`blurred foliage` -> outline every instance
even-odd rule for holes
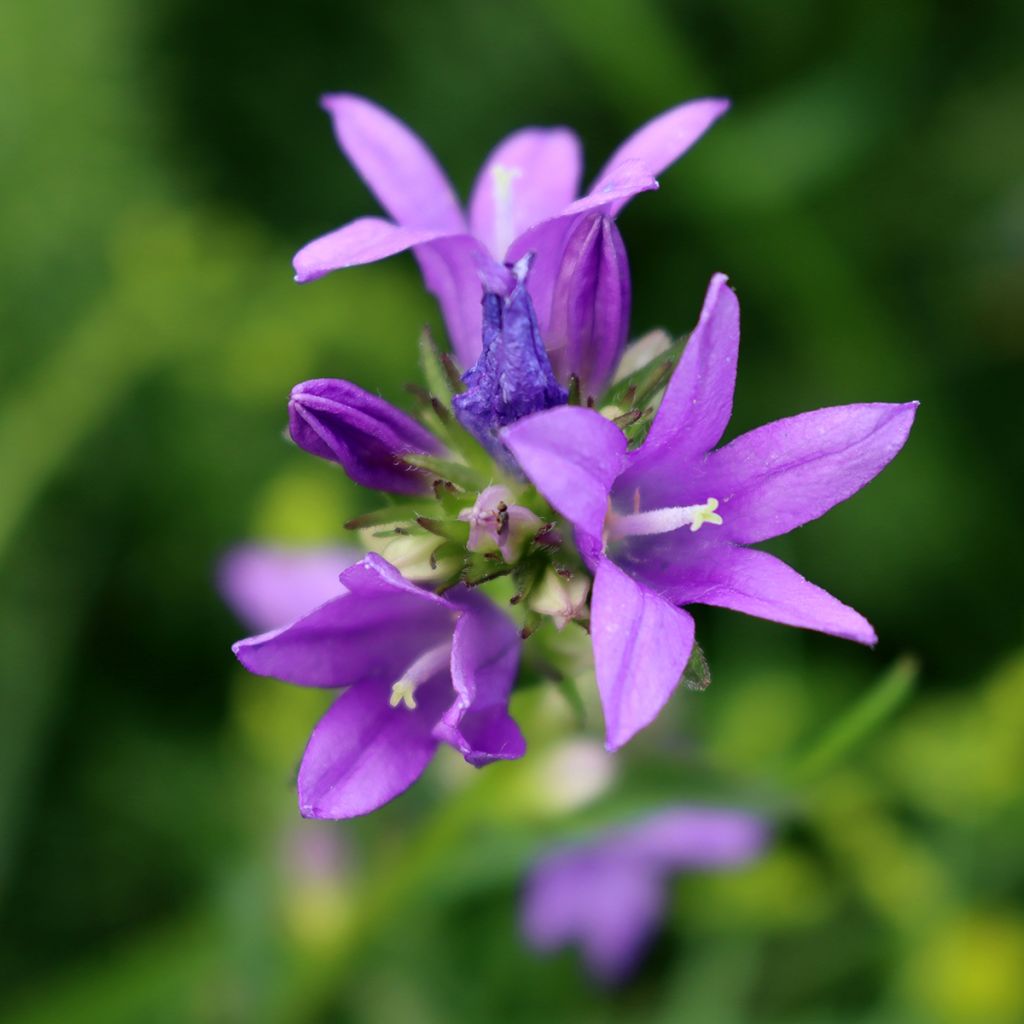
[[[754,3],[528,0],[514,7],[450,0],[372,5],[38,0],[6,7],[0,43],[0,135],[3,141],[0,333],[0,1019],[6,1022],[244,1022],[553,1020],[821,1024],[999,1024],[1024,1019],[1024,835],[1020,789],[1024,752],[1019,522],[1024,250],[1022,8],[1014,5]],[[635,279],[634,331],[689,328],[712,270],[729,271],[744,303],[744,351],[734,431],[820,404],[917,398],[923,403],[915,434],[896,466],[848,505],[774,546],[803,572],[870,615],[883,641],[875,653],[713,610],[697,612],[715,683],[703,695],[686,694],[616,765],[610,790],[569,784],[561,751],[575,714],[556,694],[532,690],[517,698],[533,751],[526,761],[477,773],[443,758],[415,790],[369,820],[338,826],[299,821],[292,786],[296,760],[324,698],[240,675],[227,649],[239,631],[210,585],[217,556],[238,539],[332,540],[367,497],[281,441],[285,395],[301,378],[341,374],[399,401],[423,322],[439,320],[407,257],[296,288],[289,255],[311,237],[375,206],[337,151],[315,97],[329,88],[365,92],[396,111],[428,139],[464,193],[489,146],[520,124],[568,122],[582,132],[591,171],[631,128],[680,99],[709,92],[733,97],[734,112],[621,219]],[[520,943],[516,891],[529,861],[553,840],[669,799],[721,800],[761,809],[778,820],[778,841],[766,859],[738,874],[686,877],[675,886],[672,918],[639,979],[618,993],[592,987],[571,953],[540,961]],[[910,696],[904,652],[921,664]]]

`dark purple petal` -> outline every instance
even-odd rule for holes
[[[450,637],[455,617],[453,604],[408,582],[381,557],[371,554],[340,574],[343,593],[285,627],[237,642],[232,648],[241,663],[251,672],[307,686],[332,687],[376,683],[393,684],[421,653]]]
[[[579,218],[568,235],[554,288],[550,321],[545,340],[557,375],[565,383],[573,373],[578,376],[583,396],[600,396],[611,377],[625,347],[628,335],[631,292],[628,262],[621,236],[613,220],[600,214],[587,214]]]
[[[481,242],[468,235],[441,238],[415,248],[414,252],[428,290],[435,295],[441,308],[454,352],[463,367],[472,367],[480,356],[482,323],[481,306],[484,289],[507,295],[514,283],[511,274],[489,255]]]
[[[576,198],[580,181],[582,160],[579,140],[574,132],[566,128],[527,128],[508,136],[488,156],[474,184],[469,206],[471,232],[484,243],[499,262],[504,261],[509,244],[526,229],[556,214]]]
[[[587,849],[567,851],[540,862],[533,871],[525,892],[522,910],[522,927],[528,943],[540,952],[549,952],[574,943],[579,943],[588,969],[596,978],[608,984],[621,983],[635,969],[662,919],[665,905],[665,880],[661,872],[636,862],[592,853]]]
[[[694,625],[692,617],[633,579],[608,559],[604,559],[596,570],[591,607],[591,629],[597,682],[605,717],[607,750],[617,750],[638,731],[653,721],[675,689],[689,660],[694,638]]]
[[[419,778],[435,752],[437,744],[430,731],[444,703],[447,689],[440,680],[417,689],[417,709],[390,706],[388,686],[355,686],[340,695],[314,729],[304,755],[298,775],[299,806],[303,816],[313,818],[344,819],[372,812],[401,793]]]
[[[459,422],[483,444],[496,459],[514,470],[514,464],[498,435],[500,428],[531,414],[566,402],[567,394],[554,377],[537,325],[530,298],[521,278],[507,299],[490,291],[485,295],[483,309],[483,353],[475,366],[463,376],[467,389],[453,398],[453,407]]]
[[[325,95],[320,102],[331,118],[338,144],[381,204],[399,224],[408,227],[437,229],[452,234],[465,233],[467,229],[459,203],[444,173],[423,141],[393,115],[369,100],[352,94]]]
[[[501,436],[525,474],[557,511],[575,525],[581,549],[587,559],[593,559],[601,549],[603,529],[611,488],[625,464],[627,442],[621,430],[594,410],[575,406],[565,406],[529,417],[503,430]]]
[[[731,415],[739,341],[739,304],[724,275],[716,273],[711,280],[698,323],[691,335],[642,447],[631,455],[630,466],[621,483],[622,490],[631,494],[639,487],[644,509],[684,503],[678,496],[679,483],[693,477],[695,468],[722,437]]]
[[[715,546],[714,556],[678,564],[675,581],[669,571],[657,581],[666,598],[678,604],[698,603],[727,608],[780,623],[815,630],[871,645],[878,641],[874,630],[864,617],[803,577],[779,559],[763,551],[720,544]]]
[[[377,217],[364,217],[351,222],[308,243],[292,258],[296,281],[304,283],[317,279],[335,270],[378,261],[418,245],[449,236],[447,232],[402,226]]]
[[[232,549],[220,561],[217,575],[220,592],[235,613],[250,629],[267,630],[287,624],[306,612],[343,593],[344,588],[339,581],[339,573],[363,556],[358,549],[339,547],[293,547],[246,544]]]
[[[434,437],[414,420],[385,401],[346,381],[333,379],[316,379],[297,385],[292,391],[289,403],[289,423],[291,436],[297,445],[314,455],[340,464],[354,481],[370,488],[396,493],[413,494],[426,492],[429,487],[427,476],[400,463],[400,455],[407,453],[439,453],[443,448]]]
[[[783,534],[815,519],[865,486],[893,459],[906,442],[918,403],[894,404],[877,403],[826,408],[771,423],[743,435],[709,457],[703,488],[720,500],[724,536],[739,543],[754,543]]]
[[[481,595],[462,590],[450,594],[452,601],[464,609],[455,628],[451,661],[451,676],[456,698],[435,727],[434,736],[456,747],[470,764],[481,766],[499,759],[515,759],[525,754],[525,741],[518,726],[508,713],[508,702],[517,673],[521,642],[515,623]]]
[[[615,175],[621,164],[628,161],[640,161],[654,177],[660,174],[686,152],[729,107],[729,101],[724,99],[706,98],[684,103],[657,116],[632,134],[611,156],[592,187],[592,192],[602,187],[609,178]],[[613,205],[610,213],[614,217],[630,198],[624,197]]]

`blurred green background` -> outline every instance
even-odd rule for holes
[[[1024,241],[1024,8],[1019,4],[581,1],[267,4],[226,0],[37,0],[6,5],[0,44],[0,646],[0,1019],[6,1022],[644,1021],[811,1024],[1024,1020],[1024,677],[1020,535]],[[558,774],[560,744],[574,734],[570,716],[533,693],[520,704],[532,751],[525,762],[472,773],[443,758],[415,790],[369,820],[337,826],[298,819],[293,771],[323,697],[241,674],[228,647],[242,632],[211,586],[217,556],[238,540],[324,541],[369,497],[282,441],[286,393],[297,380],[343,375],[400,402],[422,323],[440,320],[408,256],[296,287],[289,256],[311,237],[377,208],[337,150],[316,97],[328,89],[362,92],[397,112],[430,142],[463,195],[493,142],[522,124],[570,123],[582,134],[591,175],[621,138],[654,113],[694,95],[730,95],[734,111],[620,219],[634,273],[634,330],[691,328],[711,272],[728,271],[744,305],[744,346],[733,432],[822,404],[920,399],[922,412],[904,455],[865,493],[773,549],[873,620],[882,639],[875,652],[711,609],[696,613],[716,681],[704,695],[680,694],[658,726],[615,762],[610,788],[589,803]],[[521,945],[515,914],[522,871],[557,836],[679,798],[758,807],[778,819],[778,840],[765,860],[737,874],[687,877],[674,886],[669,924],[637,980],[616,993],[593,987],[571,953],[541,960]],[[913,695],[856,742],[842,743],[844,724],[906,684],[908,654],[920,667]]]

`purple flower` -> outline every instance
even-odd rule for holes
[[[221,559],[217,572],[218,588],[225,600],[247,627],[259,630],[272,629],[292,621],[308,610],[343,592],[338,574],[357,561],[363,553],[357,549],[338,547],[294,547],[247,544],[232,549]]]
[[[385,401],[346,381],[334,379],[318,379],[305,382],[293,388],[289,404],[289,427],[292,440],[307,452],[340,464],[354,481],[367,487],[392,493],[411,494],[424,493],[430,489],[427,475],[399,461],[404,453],[439,454],[444,450],[436,438],[414,420]]]
[[[346,687],[314,729],[301,764],[298,781],[300,812],[308,818],[346,818],[368,813],[404,791],[421,775],[441,741],[448,742],[474,766],[522,756],[526,743],[506,707],[518,666],[520,640],[514,623],[481,595],[458,587],[443,597],[417,587],[379,556],[371,554],[341,573],[338,594],[285,627],[235,643],[233,651],[248,670],[308,687]]]
[[[677,807],[657,814],[631,826],[611,830],[585,844],[562,849],[538,862],[529,877],[522,907],[522,927],[530,945],[545,953],[578,942],[590,973],[606,983],[621,982],[633,972],[664,916],[668,878],[675,872],[729,868],[747,863],[761,853],[768,839],[768,827],[758,818],[736,810],[690,807]]]
[[[485,292],[483,303],[483,351],[475,366],[463,376],[468,390],[453,397],[453,408],[460,423],[479,440],[498,461],[513,469],[516,465],[498,436],[499,429],[532,413],[564,404],[569,396],[555,378],[541,338],[531,301],[525,286],[530,258],[525,258],[515,269],[516,283],[507,299],[493,292]]]
[[[814,520],[867,484],[899,452],[910,430],[917,404],[863,404],[817,410],[763,426],[714,451],[731,416],[739,338],[739,306],[723,274],[711,281],[700,318],[642,446],[629,452],[623,431],[591,409],[568,406],[536,414],[505,429],[501,434],[523,470],[551,504],[575,525],[577,544],[595,575],[591,607],[591,630],[597,679],[606,720],[607,746],[615,750],[653,720],[676,686],[691,654],[694,635],[693,618],[678,606],[693,603],[715,605],[873,645],[876,633],[862,616],[804,578],[774,556],[748,547]]]
[[[507,137],[489,154],[472,189],[467,218],[447,178],[423,142],[398,119],[370,101],[348,93],[323,97],[340,147],[393,220],[363,217],[306,245],[294,258],[297,281],[310,281],[336,269],[372,262],[412,248],[430,291],[438,297],[454,350],[465,367],[473,366],[481,352],[481,280],[492,291],[504,291],[511,285],[505,267],[533,251],[537,257],[530,286],[543,338],[551,321],[555,286],[563,268],[567,242],[581,215],[601,217],[602,250],[622,247],[612,220],[635,193],[657,188],[656,176],[687,151],[729,106],[723,99],[699,99],[673,108],[644,125],[616,150],[585,196],[577,198],[581,169],[581,148],[577,136],[567,128],[526,128]],[[596,317],[595,344],[618,344],[618,332],[608,327],[617,317],[601,308]],[[620,306],[624,281],[601,278],[598,305]],[[576,348],[569,346],[561,371],[590,370],[588,358],[575,365]],[[602,367],[609,359],[604,353],[595,360]],[[582,271],[592,273],[592,261]]]

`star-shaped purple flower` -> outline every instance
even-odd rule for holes
[[[805,579],[773,555],[746,546],[781,535],[818,517],[865,486],[902,449],[918,404],[860,404],[818,410],[768,424],[716,450],[731,415],[739,339],[739,305],[723,274],[710,282],[702,313],[642,446],[630,452],[623,431],[592,409],[568,406],[540,412],[502,430],[501,435],[521,467],[552,505],[575,525],[578,547],[595,574],[591,610],[591,633],[609,749],[618,748],[654,719],[676,686],[690,657],[694,638],[693,618],[679,606],[701,602],[870,644],[877,642],[874,630],[860,614]]]
[[[406,125],[371,101],[348,93],[323,97],[340,147],[392,219],[362,217],[306,245],[293,259],[297,281],[310,281],[336,269],[375,261],[412,248],[429,289],[439,300],[455,352],[464,367],[474,366],[481,351],[481,281],[492,291],[504,292],[513,285],[505,268],[531,251],[537,256],[529,287],[547,345],[566,350],[558,365],[559,372],[608,375],[609,354],[580,351],[579,339],[569,335],[586,327],[595,345],[612,350],[624,344],[623,307],[628,315],[628,275],[614,218],[634,194],[658,188],[656,177],[689,149],[729,106],[724,99],[699,99],[668,110],[639,129],[615,151],[585,196],[577,198],[582,162],[579,138],[568,128],[525,128],[507,137],[491,152],[479,173],[465,214],[448,179],[424,143]],[[600,272],[606,278],[595,310],[594,285],[573,290],[572,306],[591,305],[590,312],[556,303],[556,282],[569,271],[589,280]],[[554,306],[555,314],[557,340],[548,336]]]
[[[664,916],[669,876],[682,871],[717,870],[739,866],[759,856],[769,837],[764,821],[748,813],[723,808],[679,807],[660,812],[634,824],[609,831],[585,843],[556,851],[538,862],[528,880],[522,907],[522,928],[530,945],[544,953],[572,944],[580,945],[588,969],[600,980],[610,984],[624,981],[635,969]]]
[[[235,643],[233,651],[248,670],[308,687],[346,687],[316,727],[303,757],[298,780],[300,811],[308,818],[346,818],[368,813],[394,798],[418,779],[442,740],[454,747],[474,766],[521,757],[526,743],[506,707],[518,667],[520,640],[514,623],[482,595],[458,587],[442,597],[413,585],[383,558],[370,554],[341,573],[338,594],[285,627]]]

